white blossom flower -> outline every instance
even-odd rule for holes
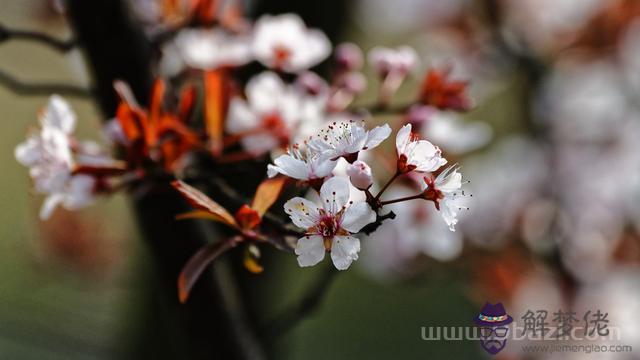
[[[273,72],[265,72],[251,79],[246,87],[246,93],[247,101],[235,97],[231,102],[226,127],[227,133],[242,136],[241,142],[245,150],[254,156],[258,156],[278,147],[286,148],[290,144],[309,136],[319,128],[324,120],[324,110],[326,102],[326,97],[303,94],[293,86],[287,85]]]
[[[313,149],[320,152],[331,159],[336,159],[343,157],[350,162],[357,160],[358,152],[364,150],[371,149],[377,146],[390,135],[391,129],[387,123],[382,126],[378,126],[369,131],[364,128],[364,121],[357,121],[351,120],[347,121],[334,122],[320,132],[320,134],[309,142],[309,146]]]
[[[42,221],[49,218],[57,206],[60,205],[69,210],[75,210],[87,206],[93,202],[95,198],[95,193],[96,179],[88,175],[75,175],[68,178],[60,189],[47,195],[42,205],[39,215]]]
[[[434,180],[428,177],[421,183],[422,189],[425,199],[433,201],[451,231],[455,231],[455,225],[458,223],[457,214],[460,209],[466,208],[460,200],[466,196],[462,188],[462,174],[458,172],[459,166],[456,164],[447,168],[441,173]]]
[[[360,240],[351,235],[358,232],[366,225],[376,220],[376,215],[366,202],[349,202],[349,182],[343,177],[334,177],[325,182],[320,191],[321,207],[308,200],[298,197],[289,200],[284,206],[286,212],[296,226],[306,229],[306,235],[298,240],[295,252],[298,256],[298,264],[303,267],[315,265],[324,259],[325,251],[330,251],[332,260],[336,269],[343,270],[348,268],[354,260],[357,260],[360,249]]]
[[[448,152],[460,154],[472,151],[480,148],[484,146],[491,140],[493,131],[487,123],[478,121],[464,121],[457,113],[441,111],[434,107],[428,106],[416,106],[411,109],[408,115],[408,122],[414,124],[419,130],[420,134],[430,139]]]
[[[362,190],[368,189],[373,183],[372,173],[371,169],[367,163],[363,161],[358,160],[349,165],[346,172],[349,177],[352,184],[355,188]]]
[[[385,77],[391,73],[396,73],[406,75],[414,69],[418,62],[418,57],[416,51],[412,48],[408,46],[402,46],[395,49],[382,47],[376,47],[371,50],[368,55],[368,59],[372,66],[381,77]]]
[[[41,219],[46,220],[59,203],[69,209],[75,209],[87,205],[93,198],[93,192],[95,181],[93,177],[85,175],[72,175],[75,162],[73,158],[71,134],[75,128],[76,116],[67,102],[57,95],[52,95],[46,108],[39,116],[41,128],[31,133],[25,142],[18,145],[15,150],[15,157],[19,163],[29,168],[30,176],[34,182],[36,192],[47,195],[40,212]],[[83,144],[78,142],[77,147],[84,148]]]
[[[412,124],[405,124],[398,132],[396,138],[396,148],[398,156],[397,169],[402,173],[413,171],[424,172],[431,172],[436,170],[448,162],[441,155],[441,150],[426,140],[420,140],[416,133],[412,133]]]
[[[312,150],[304,143],[302,147],[298,144],[294,144],[288,151],[288,153],[280,156],[274,160],[274,165],[269,164],[267,172],[269,177],[274,177],[279,173],[292,178],[303,181],[310,181],[324,178],[331,174],[337,162],[326,157]]]
[[[178,54],[187,66],[193,68],[205,70],[228,66],[238,66],[243,65],[252,60],[250,41],[249,37],[238,35],[232,35],[219,29],[186,29],[179,32],[174,41]]]
[[[292,73],[296,73],[307,69],[317,64],[326,58],[331,53],[331,45],[325,34],[318,30],[307,28],[301,18],[294,14],[285,14],[276,16],[266,15],[262,16],[256,21],[253,33],[252,47],[255,58],[267,67]]]
[[[34,181],[36,191],[42,193],[51,192],[61,188],[71,173],[73,161],[69,135],[75,127],[76,119],[68,104],[60,96],[54,95],[50,99],[46,108],[39,116],[41,128],[32,132],[23,143],[19,144],[15,149],[15,157],[20,164],[29,168],[31,177]]]

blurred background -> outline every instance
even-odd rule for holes
[[[470,91],[476,107],[467,114],[434,111],[420,127],[424,136],[442,148],[447,157],[461,163],[473,197],[453,234],[419,210],[403,203],[394,210],[412,215],[409,223],[389,223],[366,241],[356,267],[335,277],[316,310],[283,336],[273,340],[275,359],[486,358],[476,341],[425,341],[421,339],[421,326],[469,326],[484,302],[503,302],[516,321],[529,309],[574,310],[580,314],[596,308],[609,313],[609,326],[620,328],[621,343],[640,349],[640,123],[640,2],[633,0],[358,0],[315,4],[334,20],[310,25],[324,26],[335,40],[354,42],[366,51],[374,46],[411,45],[418,52],[422,68],[401,90],[398,101],[412,98],[426,68],[451,66],[453,77],[470,81]],[[26,170],[15,161],[13,153],[48,96],[26,96],[0,85],[0,156],[4,169],[0,195],[0,359],[113,359],[133,357],[142,348],[157,346],[144,331],[145,318],[163,313],[149,314],[146,305],[154,296],[154,272],[125,195],[117,195],[79,212],[58,211],[47,223],[38,221],[39,198],[32,194]],[[31,41],[0,41],[0,72],[26,83],[64,83],[89,88],[92,79],[79,49],[61,53]],[[273,251],[267,270],[253,283],[262,295],[259,319],[271,319],[297,300],[323,269],[298,269],[294,256]],[[3,0],[0,23],[8,28],[36,30],[65,40],[73,35],[64,14],[64,1]],[[100,141],[102,114],[90,100],[70,99],[79,116],[79,136]],[[159,22],[153,11],[162,0],[130,0],[131,13],[152,33]],[[524,354],[512,343],[497,358],[583,358],[586,354]],[[588,355],[592,358],[639,359],[636,351],[629,353]],[[270,1],[247,3],[249,13]],[[374,94],[364,94],[362,103],[369,103]],[[376,83],[371,70],[368,81]]]

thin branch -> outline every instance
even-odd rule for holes
[[[388,219],[392,220],[396,218],[396,214],[392,211],[388,213],[383,215],[377,215],[376,220],[376,221],[367,225],[363,228],[362,228],[360,232],[369,235],[374,232],[381,226],[383,221]]]
[[[82,87],[68,84],[54,83],[24,83],[8,74],[0,70],[0,85],[19,95],[30,96],[37,96],[50,95],[54,93],[69,97],[84,98],[93,98],[94,94],[92,90]]]
[[[313,313],[318,309],[327,293],[330,286],[338,273],[332,266],[326,266],[323,271],[311,286],[305,292],[302,298],[296,303],[289,307],[266,326],[263,330],[264,337],[268,340],[274,340],[290,331],[304,319]]]
[[[77,46],[77,43],[75,39],[63,40],[58,39],[44,33],[24,30],[10,29],[5,26],[0,24],[0,42],[8,41],[10,39],[31,41],[43,44],[61,52],[68,52]]]

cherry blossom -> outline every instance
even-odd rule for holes
[[[180,57],[188,67],[199,69],[206,70],[227,66],[238,66],[243,65],[252,60],[250,41],[249,36],[236,35],[232,35],[219,29],[186,29],[179,32],[174,40],[174,44]]]
[[[440,111],[433,107],[429,106],[415,106],[411,108],[407,117],[408,122],[413,124],[419,130],[420,134],[430,139],[449,152],[459,154],[464,153],[478,149],[484,146],[491,140],[493,131],[487,123],[478,121],[464,121],[458,114],[451,112]]]
[[[462,189],[462,175],[458,171],[460,167],[456,164],[447,168],[434,179],[429,177],[425,177],[424,181],[421,185],[424,198],[434,202],[436,207],[440,212],[443,218],[451,231],[455,231],[455,226],[458,222],[457,215],[458,210],[466,207],[462,206],[461,198],[467,197]]]
[[[264,72],[250,80],[246,87],[246,101],[236,97],[231,102],[226,125],[226,129],[229,134],[242,136],[241,143],[246,151],[256,157],[279,147],[285,148],[291,143],[309,136],[319,128],[324,120],[324,108],[326,101],[326,97],[303,94],[294,87],[286,84],[273,72]]]
[[[96,178],[88,175],[75,175],[67,178],[62,187],[55,191],[50,193],[45,199],[41,208],[39,216],[43,220],[48,219],[59,204],[69,210],[76,210],[90,205],[95,199]]]
[[[357,121],[352,120],[348,121],[334,122],[320,132],[320,134],[309,142],[309,146],[313,149],[327,156],[328,158],[336,160],[343,156],[347,161],[352,162],[356,160],[360,151],[375,148],[390,135],[391,129],[387,123],[382,126],[378,126],[371,130],[366,130],[364,126],[364,121]]]
[[[94,181],[92,177],[84,175],[71,175],[75,165],[72,150],[72,140],[70,136],[76,126],[76,116],[67,102],[57,95],[52,95],[46,108],[40,115],[39,119],[41,128],[32,132],[28,137],[26,141],[18,145],[15,150],[15,157],[19,163],[29,168],[30,175],[34,182],[36,192],[48,195],[41,209],[40,216],[43,220],[49,217],[56,205],[60,204],[69,209],[76,209],[91,203]]]
[[[397,168],[400,173],[406,173],[411,171],[426,172],[431,172],[436,170],[448,162],[442,157],[440,149],[426,140],[419,140],[418,134],[412,133],[412,124],[405,124],[398,132],[396,138],[396,148],[398,156]]]
[[[391,73],[396,73],[405,76],[414,69],[418,62],[418,56],[414,49],[408,46],[402,46],[395,49],[382,47],[376,47],[371,50],[368,55],[368,60],[379,75],[384,78]]]
[[[256,59],[266,66],[274,69],[292,73],[296,73],[310,68],[325,59],[331,53],[331,45],[325,34],[318,30],[307,28],[301,18],[293,13],[274,16],[270,15],[264,15],[256,21],[253,33],[252,45],[253,53]]]
[[[379,76],[382,82],[379,89],[379,103],[384,106],[389,104],[393,95],[395,94],[409,73],[414,69],[418,62],[416,51],[412,48],[407,46],[403,46],[396,49],[378,47],[374,48],[369,52],[368,57],[370,63]]]
[[[376,214],[367,203],[349,201],[349,184],[347,180],[341,177],[334,177],[325,182],[320,191],[321,207],[304,198],[297,197],[290,200],[284,205],[285,210],[295,225],[306,230],[305,236],[299,239],[295,251],[298,256],[298,262],[301,267],[313,266],[323,260],[326,251],[330,251],[332,260],[336,269],[343,270],[348,268],[354,260],[357,260],[360,249],[360,240],[351,235],[358,232],[366,225],[376,220]]]
[[[331,174],[337,162],[326,157],[312,150],[305,144],[301,145],[295,143],[288,151],[288,153],[281,155],[273,161],[275,165],[268,164],[268,177],[274,177],[279,173],[292,178],[303,181],[307,181],[320,180]]]

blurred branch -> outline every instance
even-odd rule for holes
[[[294,328],[304,319],[315,312],[321,304],[338,272],[338,271],[331,266],[326,266],[323,271],[311,286],[305,292],[302,298],[296,303],[289,307],[273,320],[264,328],[262,333],[266,340],[274,340],[285,334]]]
[[[56,83],[25,83],[13,77],[7,73],[0,71],[0,85],[19,95],[30,96],[48,96],[54,93],[69,97],[86,98],[91,98],[95,95],[92,90],[82,87],[68,84]]]
[[[44,33],[32,31],[20,30],[7,28],[6,26],[0,24],[0,42],[8,41],[12,39],[19,40],[23,40],[35,42],[45,45],[61,52],[68,52],[78,45],[75,39],[65,40],[60,40]]]

